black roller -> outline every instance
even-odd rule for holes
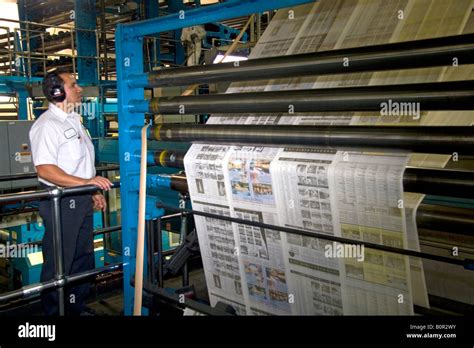
[[[162,124],[152,126],[149,133],[149,140],[185,142],[200,142],[213,143],[267,145],[288,145],[330,147],[341,149],[357,149],[370,148],[411,150],[416,152],[452,154],[454,152],[465,155],[474,154],[474,131],[472,127],[434,127],[422,126],[418,127],[366,126],[295,126],[281,125],[277,126],[257,125],[210,125]],[[133,136],[139,136],[140,132],[132,130]]]
[[[158,165],[163,167],[180,168],[184,168],[184,157],[187,151],[177,150],[160,150],[151,153],[149,157],[153,159],[153,163],[148,163],[151,164]]]
[[[188,191],[188,186],[186,176],[182,175],[172,175],[171,178],[171,183],[170,188],[173,190],[183,193],[187,193]]]
[[[461,198],[472,198],[474,191],[474,171],[468,171],[441,169],[427,169],[423,168],[407,167],[404,172],[403,179],[403,183],[404,191],[409,192]],[[174,175],[171,179],[172,189],[182,192],[188,192],[186,177],[182,175]],[[179,160],[174,160],[171,165],[165,160],[165,167],[171,167],[180,169],[184,168],[184,160],[185,151],[177,151],[180,155]],[[163,150],[155,153],[155,158],[164,152],[168,155],[174,153],[175,150]],[[154,165],[161,165],[159,161],[155,161]]]
[[[452,197],[472,198],[474,193],[474,171],[468,171],[437,169],[413,168],[408,167],[404,173],[403,181],[404,191],[411,192]]]
[[[441,110],[474,110],[474,81],[462,81],[458,82],[449,82],[358,87],[299,90],[268,92],[260,92],[168,97],[153,98],[148,102],[141,100],[134,100],[130,102],[130,112],[146,112],[154,114],[206,114],[281,113],[285,116],[290,116],[300,112],[374,111],[396,116],[401,115],[411,116],[415,118],[421,117],[419,112]]]
[[[449,66],[456,62],[460,64],[474,64],[474,34],[455,36],[399,43],[326,51],[304,54],[257,59],[239,62],[238,65],[228,63],[180,68],[171,68],[140,75],[129,77],[129,87],[159,87],[237,81],[243,81],[302,76],[349,73],[367,71],[380,71],[442,66]]]
[[[420,205],[417,211],[416,218],[418,228],[431,230],[448,232],[454,234],[459,234],[472,236],[474,229],[474,211],[470,209],[461,208],[427,204],[420,204]]]

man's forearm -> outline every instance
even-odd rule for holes
[[[48,165],[42,165],[36,166],[37,172],[39,177],[49,182],[62,187],[67,187],[85,185],[88,180],[71,175],[70,175],[65,172],[60,168],[55,165],[46,164]]]

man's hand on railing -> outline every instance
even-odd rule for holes
[[[112,182],[108,179],[100,176],[96,176],[96,177],[89,179],[85,180],[84,185],[94,185],[99,187],[104,190],[111,190],[109,189],[113,186]]]

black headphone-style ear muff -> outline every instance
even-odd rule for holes
[[[66,94],[63,86],[59,85],[55,85],[51,88],[50,93],[51,99],[55,101],[56,102],[63,102],[66,98]]]
[[[43,92],[49,101],[54,102],[63,102],[66,98],[66,93],[64,87],[64,82],[59,75],[62,72],[57,72],[53,71],[46,76],[43,81]]]

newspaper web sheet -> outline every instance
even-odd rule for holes
[[[410,158],[410,153],[390,152],[352,152],[312,148],[293,148],[194,144],[184,158],[193,209],[307,231],[309,236],[302,236],[195,216],[211,305],[221,301],[233,306],[239,314],[258,315],[281,314],[307,315],[378,314],[413,314],[413,303],[428,306],[423,266],[419,260],[366,248],[362,254],[352,249],[356,257],[328,257],[327,251],[338,249],[329,240],[311,237],[312,233],[331,235],[403,248],[419,250],[415,216],[420,197],[411,199],[412,205],[406,204],[402,184],[403,171]],[[414,1],[404,0],[396,1],[366,0],[322,1],[294,8],[278,11],[249,57],[257,58],[377,44],[462,33],[473,1],[446,2],[438,0]],[[440,68],[432,69],[416,69],[408,72],[357,73],[344,75],[294,78],[232,84],[227,93],[353,86],[431,81],[441,81],[446,76],[456,79],[456,72]],[[299,124],[397,124],[413,121],[403,117],[384,119],[369,113],[296,113],[292,115],[285,114],[224,116],[214,115],[208,120],[209,124]],[[410,160],[442,166],[447,162],[446,158],[422,154]],[[416,124],[432,124],[424,112]],[[433,22],[448,23],[433,31]],[[400,10],[405,14],[403,22],[397,16]],[[463,122],[470,117],[460,114],[459,119]]]

